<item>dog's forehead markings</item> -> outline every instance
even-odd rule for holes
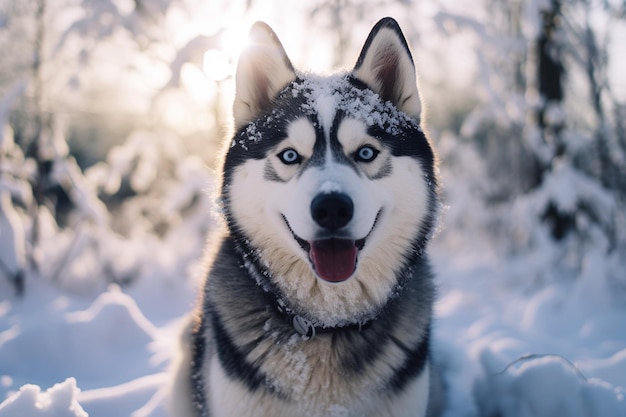
[[[312,74],[301,74],[302,81],[292,85],[292,97],[296,98],[301,95],[305,100],[300,109],[306,114],[313,114],[317,115],[324,127],[330,127],[337,111],[342,111],[348,116],[361,120],[369,127],[374,126],[381,128],[387,133],[393,135],[398,135],[401,131],[400,127],[408,123],[421,130],[418,121],[411,118],[405,113],[399,110],[389,101],[383,102],[378,94],[369,89],[356,88],[350,81],[350,75],[345,73],[331,76],[320,76]]]
[[[287,138],[291,139],[299,144],[307,151],[311,152],[314,145],[316,135],[315,130],[311,123],[305,118],[299,118],[292,122],[289,126],[287,130]]]
[[[383,102],[378,94],[367,88],[358,88],[351,83],[349,73],[343,73],[327,76],[306,73],[300,73],[298,81],[293,82],[279,95],[279,99],[288,99],[289,90],[293,99],[304,98],[300,110],[304,116],[315,116],[323,128],[328,132],[338,111],[342,111],[346,116],[363,121],[368,127],[376,126],[388,134],[396,136],[402,132],[402,126],[409,124],[421,131],[419,121],[410,117],[405,113],[399,110],[389,101]],[[250,122],[240,135],[235,136],[230,147],[238,146],[247,151],[250,144],[257,144],[263,140],[263,129],[270,128],[285,116],[284,109],[273,109],[270,114],[255,121]]]
[[[333,95],[323,94],[318,97],[317,102],[317,112],[319,119],[326,131],[329,131],[333,120],[337,110],[337,98]]]
[[[285,116],[285,111],[281,109],[273,109],[271,114],[260,120],[250,122],[241,133],[235,136],[232,141],[230,146],[231,148],[238,145],[247,152],[249,143],[255,144],[261,142],[263,139],[263,132],[259,129],[267,128],[276,124],[276,122]]]
[[[351,117],[347,117],[342,120],[337,131],[337,138],[342,145],[344,149],[353,150],[367,135],[365,124],[358,120]]]

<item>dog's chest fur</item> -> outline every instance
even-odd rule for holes
[[[278,417],[377,417],[412,417],[425,414],[428,398],[429,375],[428,370],[413,381],[406,391],[399,395],[393,396],[379,392],[364,398],[356,398],[345,392],[341,391],[334,394],[328,394],[335,384],[331,382],[322,386],[317,392],[312,392],[297,400],[288,402],[278,402],[262,393],[256,393],[252,395],[240,385],[228,379],[216,361],[211,373],[211,381],[216,385],[211,395],[220,396],[219,404],[214,405],[210,415],[217,417],[229,417],[235,415],[241,417],[273,416]]]
[[[249,274],[232,242],[226,239],[216,259],[204,296],[204,324],[197,329],[205,341],[211,341],[197,361],[206,364],[199,370],[205,383],[211,387],[205,400],[211,417],[232,416],[385,416],[421,415],[418,410],[426,406],[428,390],[428,352],[430,307],[433,290],[429,279],[413,279],[377,318],[361,328],[353,327],[322,332],[311,338],[300,335],[285,316],[275,308],[271,293],[266,293],[251,276],[234,277],[227,271],[239,270],[243,276]],[[414,269],[413,274],[429,274],[425,265]]]

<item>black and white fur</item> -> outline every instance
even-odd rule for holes
[[[210,239],[207,276],[198,305],[188,330],[173,386],[173,417],[333,417],[418,417],[433,411],[433,374],[430,363],[431,318],[434,289],[425,247],[435,225],[438,202],[435,155],[420,123],[421,107],[412,55],[396,21],[385,17],[374,26],[352,71],[327,77],[296,72],[274,32],[265,23],[256,23],[250,31],[250,46],[243,52],[237,69],[234,111],[235,133],[224,158],[220,195],[225,222],[224,232]]]

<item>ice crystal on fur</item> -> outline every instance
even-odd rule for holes
[[[297,344],[302,342],[302,337],[298,334],[294,334],[283,347],[284,352],[286,357],[286,361],[283,365],[285,370],[291,381],[290,389],[298,396],[302,395],[306,387],[306,384],[310,377],[311,371],[307,356],[303,351],[297,348]]]
[[[296,81],[291,85],[292,90],[291,94],[295,98],[302,94],[306,101],[301,107],[305,114],[314,114],[319,115],[322,123],[329,128],[336,112],[341,111],[352,117],[363,121],[369,126],[377,126],[392,135],[398,135],[400,131],[399,127],[406,123],[417,125],[417,121],[400,111],[389,101],[383,102],[379,95],[369,89],[361,89],[356,87],[351,83],[349,74],[340,74],[328,77],[323,77],[306,74],[301,82]]]
[[[383,101],[378,94],[368,88],[361,88],[354,85],[348,72],[329,76],[323,76],[301,73],[297,79],[283,89],[276,98],[277,102],[304,99],[299,108],[303,115],[316,117],[325,129],[329,130],[338,112],[343,112],[348,116],[362,121],[369,127],[376,126],[391,135],[396,136],[401,140],[403,139],[401,126],[412,125],[420,130],[419,120],[413,119],[405,113],[399,110],[389,101]],[[285,115],[284,109],[273,109],[271,113],[263,115],[258,119],[251,122],[237,135],[231,144],[231,148],[237,145],[247,151],[250,145],[260,143],[263,139],[263,131],[269,128],[276,127],[278,123]]]
[[[262,135],[258,130],[256,124],[249,124],[246,130],[246,133],[247,139],[251,141],[256,143],[262,139]]]

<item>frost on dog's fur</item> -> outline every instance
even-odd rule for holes
[[[428,356],[431,312],[434,289],[425,248],[436,221],[438,201],[434,151],[420,126],[420,106],[415,71],[407,44],[395,21],[384,18],[373,28],[352,71],[324,77],[295,70],[276,35],[266,24],[258,23],[251,29],[251,45],[242,53],[236,75],[236,95],[233,110],[236,131],[224,158],[221,197],[226,227],[223,235],[218,237],[195,323],[190,327],[187,362],[191,368],[179,374],[179,381],[188,381],[192,406],[203,416],[365,416],[423,416],[427,406],[431,376]],[[337,217],[326,223],[327,210]],[[326,204],[318,211],[319,200]]]
[[[421,108],[414,65],[411,59],[406,42],[391,29],[383,26],[374,38],[370,35],[352,73],[345,73],[327,77],[295,71],[280,42],[272,30],[263,23],[256,23],[251,30],[250,42],[239,61],[236,78],[237,86],[234,107],[235,127],[239,128],[248,124],[242,139],[257,141],[262,139],[255,125],[260,122],[270,123],[282,115],[276,110],[267,118],[254,122],[255,117],[271,106],[272,98],[282,90],[284,95],[290,93],[295,98],[302,94],[306,100],[301,106],[306,113],[320,115],[320,120],[324,126],[329,127],[336,112],[340,110],[364,121],[370,126],[375,125],[383,127],[391,134],[397,134],[399,123],[419,123]],[[356,88],[349,81],[350,75],[371,87],[367,89]],[[246,147],[245,140],[240,140],[239,144]]]

